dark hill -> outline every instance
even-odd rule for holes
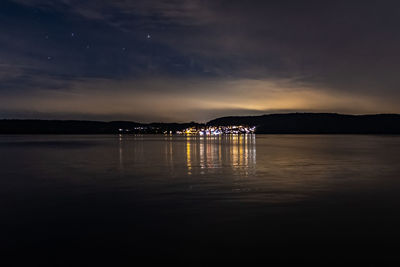
[[[256,132],[268,134],[400,134],[400,115],[396,114],[360,115],[346,115],[331,113],[291,113],[289,114],[274,114],[258,116],[235,116],[218,118],[207,123],[207,125],[241,125],[256,126]]]

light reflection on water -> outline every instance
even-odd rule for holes
[[[230,166],[234,170],[240,168],[244,170],[246,175],[250,175],[250,170],[255,169],[256,161],[256,139],[255,135],[237,135],[208,137],[198,136],[168,136],[150,139],[142,136],[127,136],[119,135],[118,149],[119,153],[118,155],[120,170],[123,170],[125,164],[135,164],[136,159],[141,158],[157,153],[154,157],[159,157],[164,164],[166,168],[173,169],[175,165],[181,165],[186,167],[187,171],[187,175],[192,175],[194,171],[197,174],[204,174],[212,169]],[[155,147],[156,143],[163,143],[163,145]],[[151,140],[154,144],[145,144]]]
[[[250,176],[250,170],[254,170],[256,162],[256,139],[254,135],[233,135],[229,136],[205,137],[198,137],[186,136],[186,164],[189,176],[194,171],[198,171],[202,174],[205,174],[205,170],[208,170],[216,168],[222,168],[223,164],[231,166],[232,169],[242,168],[246,170],[246,174]],[[172,153],[170,153],[170,154],[172,158]]]

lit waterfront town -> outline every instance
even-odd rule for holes
[[[256,126],[245,126],[241,125],[237,126],[236,125],[232,126],[207,126],[201,125],[203,126],[193,126],[182,129],[177,130],[167,129],[163,129],[162,127],[146,126],[134,127],[134,129],[126,129],[120,128],[118,133],[133,133],[137,134],[146,133],[156,133],[169,134],[188,135],[211,136],[221,135],[226,134],[255,134]]]
[[[195,127],[191,127],[186,129],[182,131],[177,131],[176,134],[200,135],[211,135],[232,134],[253,134],[255,131],[255,127],[239,126],[211,126],[207,127],[200,127],[202,128]]]

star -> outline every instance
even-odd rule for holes
[[[72,32],[71,35],[71,37],[74,37],[75,35],[76,34]]]
[[[53,58],[50,56],[48,56],[47,59],[50,60]]]
[[[149,34],[147,34],[147,39],[150,39],[151,37],[151,35]]]

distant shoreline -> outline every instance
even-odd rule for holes
[[[228,133],[235,133],[242,134],[241,129],[245,129],[255,127],[254,133],[259,134],[376,134],[395,135],[400,134],[400,114],[352,115],[330,113],[289,113],[287,114],[271,114],[259,116],[234,116],[217,118],[206,123],[198,123],[194,122],[186,123],[142,123],[126,121],[113,121],[109,122],[99,121],[61,120],[26,120],[4,119],[0,120],[0,134],[111,134],[173,134],[180,133],[185,134],[190,128],[192,133],[198,133],[202,131],[205,135],[211,133],[211,128],[218,132],[229,127],[237,127]]]

